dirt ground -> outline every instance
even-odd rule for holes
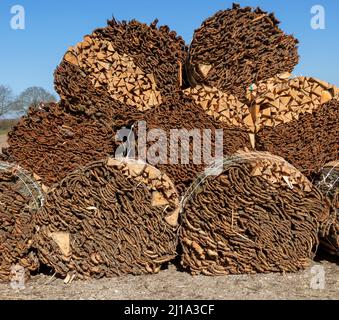
[[[237,275],[216,277],[198,276],[194,277],[185,272],[179,271],[172,265],[167,269],[155,275],[139,276],[126,276],[118,278],[83,281],[78,280],[66,285],[63,281],[52,276],[41,275],[34,277],[25,284],[26,288],[21,290],[13,290],[10,284],[0,284],[0,300],[16,299],[25,300],[29,299],[46,300],[67,300],[71,299],[84,300],[166,300],[176,299],[180,300],[193,299],[199,300],[203,299],[210,300],[230,300],[235,299],[239,300],[252,299],[259,300],[274,299],[328,299],[339,300],[339,268],[337,264],[327,261],[314,262],[311,267],[304,271],[292,274],[275,274]],[[323,288],[316,286],[316,277],[320,275],[320,279],[324,279]]]
[[[293,274],[266,274],[213,277],[201,276],[192,276],[185,272],[179,271],[173,265],[156,275],[138,276],[127,276],[119,278],[84,281],[74,281],[66,286],[62,280],[50,275],[38,275],[29,280],[25,285],[25,289],[19,290],[13,290],[10,284],[0,284],[0,300],[17,299],[23,300],[34,299],[41,300],[56,299],[115,300],[127,299],[136,300],[146,300],[161,299],[165,300],[180,299],[210,299],[214,300],[245,299],[332,299],[339,300],[339,267],[337,263],[324,260],[313,263],[311,267],[304,271]],[[318,288],[314,284],[317,275],[324,276],[323,290]],[[6,136],[0,136],[0,148],[6,144]]]

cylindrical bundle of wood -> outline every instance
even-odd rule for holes
[[[339,100],[333,99],[328,102],[313,110],[312,113],[305,113],[301,115],[296,119],[270,128],[266,127],[257,134],[257,149],[271,152],[282,157],[299,169],[303,174],[310,178],[315,174],[328,162],[339,157]]]
[[[333,213],[321,192],[315,187],[296,169],[281,158],[265,153],[253,152],[255,153],[239,153],[220,161],[213,166],[192,185],[185,198],[179,237],[183,248],[182,265],[190,270],[191,274],[199,274],[214,275],[271,272],[291,272],[307,267],[314,256],[318,245],[318,234],[323,235],[327,234],[334,220]],[[219,168],[220,163],[223,167],[222,173],[214,171]]]
[[[315,179],[315,183],[322,193],[327,197],[328,197],[336,214],[336,223],[332,225],[329,235],[325,238],[321,238],[321,247],[329,253],[334,255],[339,256],[339,160],[327,163],[322,169]]]
[[[42,205],[44,198],[43,193],[35,179],[26,171],[16,165],[4,162],[0,162],[0,281],[7,281],[11,280],[16,281],[20,273],[24,278],[28,276],[30,271],[38,270],[39,262],[33,251],[31,251],[32,242],[32,238],[34,231],[34,225],[32,221],[32,216]]]
[[[234,94],[241,98],[245,96],[246,90],[251,84],[283,72],[291,72],[298,62],[297,41],[293,36],[287,35],[278,27],[279,22],[272,13],[268,14],[259,8],[253,10],[249,7],[242,8],[238,5],[233,5],[232,9],[218,12],[213,16],[204,21],[200,28],[196,30],[189,50],[189,59],[186,67],[191,85],[202,84],[217,88],[225,92]]]
[[[166,26],[156,27],[156,21],[149,26],[134,20],[128,22],[118,22],[114,20],[108,21],[108,27],[95,30],[91,35],[85,36],[83,41],[74,46],[69,48],[55,74],[55,86],[62,99],[77,101],[86,100],[90,92],[82,89],[91,87],[90,91],[96,91],[100,95],[104,92],[111,98],[125,104],[126,108],[142,111],[161,104],[164,96],[180,90],[182,83],[182,68],[185,63],[187,54],[186,46],[182,38],[178,36]]]
[[[82,278],[110,276],[117,276],[130,273],[135,275],[158,272],[163,264],[173,259],[176,255],[179,206],[179,198],[171,180],[157,169],[142,162],[129,159],[109,159],[94,162],[70,174],[47,195],[46,203],[36,216],[36,224],[39,230],[34,240],[34,245],[37,249],[39,258],[41,262],[53,268],[58,275],[67,276],[66,282],[75,276]]]
[[[63,105],[53,103],[49,104],[41,104],[39,108],[31,108],[26,116],[20,119],[19,123],[15,126],[9,134],[9,147],[3,151],[14,161],[26,169],[34,172],[41,177],[43,183],[48,186],[60,181],[69,173],[73,171],[80,166],[96,160],[99,160],[111,154],[114,154],[115,146],[115,132],[113,128],[114,122],[106,120],[102,121],[89,118],[85,115],[73,115],[64,111]]]
[[[180,194],[183,194],[186,190],[196,178],[199,173],[203,171],[214,158],[233,154],[238,150],[247,148],[251,149],[251,143],[247,132],[239,127],[229,125],[224,122],[216,120],[213,116],[209,115],[189,97],[182,95],[178,95],[166,101],[158,107],[153,108],[140,115],[139,118],[135,118],[132,126],[133,137],[128,144],[130,149],[126,152],[155,166],[167,174],[174,182]],[[128,146],[124,146],[128,150]]]

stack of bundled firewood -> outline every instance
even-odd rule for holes
[[[118,22],[114,20],[109,21],[107,27],[95,30],[92,34],[84,37],[84,41],[69,49],[60,65],[55,72],[55,81],[56,89],[62,99],[77,101],[88,100],[88,93],[82,89],[90,87],[97,92],[106,92],[113,99],[125,104],[127,108],[134,110],[146,110],[161,103],[165,96],[180,91],[183,82],[182,70],[186,60],[186,46],[183,40],[166,26],[157,27],[157,20],[149,26],[134,20],[130,22]]]
[[[332,254],[338,254],[338,171],[328,161],[339,160],[339,89],[323,81],[309,77],[292,77],[291,72],[298,61],[297,40],[279,29],[279,20],[262,10],[234,5],[232,9],[221,11],[206,20],[195,33],[190,47],[167,26],[157,27],[157,21],[147,25],[134,20],[129,22],[108,21],[108,25],[84,37],[83,41],[68,49],[55,72],[55,87],[62,100],[58,103],[44,104],[31,108],[9,134],[9,146],[0,157],[21,166],[33,176],[47,195],[43,208],[31,207],[31,198],[24,192],[16,171],[0,171],[0,202],[5,204],[0,209],[0,279],[8,279],[11,265],[16,263],[30,270],[36,269],[39,261],[70,281],[75,277],[84,278],[158,272],[163,264],[171,260],[182,250],[181,263],[193,273],[216,274],[295,271],[306,267],[314,256],[319,242]],[[133,156],[143,161],[131,160]]]
[[[80,166],[85,165],[90,162],[101,159],[114,152],[114,148],[115,134],[113,130],[113,124],[106,121],[101,122],[95,119],[91,119],[84,115],[73,115],[63,111],[62,104],[51,103],[47,104],[42,104],[37,108],[31,108],[26,116],[24,116],[9,134],[9,148],[5,149],[4,151],[11,161],[18,163],[26,169],[35,173],[41,177],[42,181],[45,185],[50,186],[64,178],[69,173],[73,171]]]
[[[336,218],[336,222],[332,225],[329,233],[327,237],[321,238],[321,242],[325,250],[329,253],[334,255],[339,256],[339,161],[333,161],[328,163],[321,169],[319,174],[315,177],[315,183],[320,190],[330,201],[332,206],[332,210],[335,212]]]
[[[318,244],[318,235],[327,236],[334,219],[334,215],[322,194],[295,168],[287,163],[284,159],[265,153],[245,153],[226,158],[213,166],[190,187],[187,194],[182,226],[180,230],[180,239],[183,249],[182,264],[194,274],[202,273],[208,275],[237,274],[245,273],[297,271],[308,266],[316,251]],[[222,172],[218,172],[221,164]]]
[[[39,185],[30,173],[15,165],[4,162],[0,162],[0,281],[7,281],[14,278],[16,272],[23,270],[22,276],[25,278],[28,274],[28,272],[37,270],[39,266],[39,261],[33,251],[31,250],[33,242],[32,238],[35,230],[35,225],[32,220],[33,216],[43,204],[44,198],[43,192]]]
[[[182,68],[186,59],[186,47],[184,41],[166,27],[157,27],[155,22],[149,26],[133,20],[128,23],[111,20],[106,28],[95,30],[92,35],[86,36],[83,41],[68,50],[55,73],[55,86],[62,99],[59,104],[48,104],[33,108],[20,121],[9,134],[9,148],[3,152],[13,161],[38,174],[47,186],[58,182],[75,169],[92,161],[99,160],[109,155],[114,155],[115,147],[115,134],[120,127],[128,124],[149,108],[161,105],[165,96],[175,94],[180,90],[182,82]]]
[[[186,46],[183,40],[167,27],[156,27],[156,21],[149,26],[135,21],[119,23],[112,19],[106,28],[95,30],[93,34],[85,37],[84,41],[69,49],[55,72],[55,86],[62,100],[56,104],[42,104],[29,110],[9,134],[9,148],[5,149],[2,158],[18,163],[31,172],[39,174],[41,182],[52,187],[45,206],[33,219],[40,230],[33,244],[38,250],[40,261],[52,267],[61,275],[76,272],[80,277],[117,275],[127,273],[141,274],[147,272],[158,272],[162,263],[175,258],[178,239],[176,234],[179,200],[174,187],[168,177],[149,165],[115,163],[108,159],[108,165],[103,159],[116,153],[115,136],[118,128],[128,124],[150,108],[161,105],[167,96],[178,94],[183,83],[182,73],[186,58]],[[88,246],[81,252],[82,244],[70,242],[70,251],[73,255],[68,264],[62,265],[67,236],[82,241],[88,236]],[[72,223],[77,219],[76,210],[81,211],[81,217],[88,216],[88,224],[84,223],[83,229],[74,231]],[[77,201],[72,208],[84,197],[83,206],[74,211],[67,202]],[[61,213],[65,217],[64,228],[60,230],[56,217]],[[81,180],[73,195],[66,191],[70,184],[77,185],[77,180]],[[112,238],[121,243],[120,249],[112,250]],[[93,210],[87,207],[97,207],[96,212],[103,212],[98,219],[92,216]],[[102,184],[100,188],[94,180],[96,176]],[[22,257],[11,250],[17,260]],[[90,232],[93,223],[98,227]],[[123,226],[128,232],[119,232]],[[84,260],[78,265],[79,256]],[[31,237],[31,229],[25,236]]]
[[[141,274],[158,272],[162,264],[173,259],[176,255],[179,205],[179,197],[171,180],[157,169],[145,163],[129,160],[108,158],[103,160],[91,163],[69,175],[57,185],[47,194],[45,206],[35,215],[36,225],[39,230],[34,239],[34,245],[38,250],[39,260],[51,267],[60,275],[67,277],[66,282],[74,277],[83,278],[109,276],[116,276],[126,274]]]
[[[187,65],[188,77],[191,85],[204,84],[238,96],[240,98],[244,97],[247,89],[251,84],[267,79],[283,72],[291,72],[298,62],[297,41],[293,36],[287,35],[279,28],[279,22],[274,15],[263,11],[259,8],[254,10],[250,7],[242,8],[238,5],[234,4],[232,9],[221,11],[204,21],[200,28],[195,31],[189,51],[189,60]]]
[[[324,81],[309,77],[292,77],[290,73],[298,62],[297,40],[283,32],[279,27],[279,22],[274,16],[258,8],[254,10],[249,7],[242,8],[235,4],[232,9],[221,11],[204,21],[200,28],[195,31],[192,43],[189,48],[189,57],[186,67],[191,87],[184,92],[192,97],[211,115],[220,120],[248,130],[252,147],[261,150],[282,156],[311,178],[328,161],[339,158],[337,120],[338,103],[336,98],[339,92],[338,88]]]

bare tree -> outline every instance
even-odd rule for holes
[[[16,110],[14,111],[23,112],[27,111],[30,106],[36,106],[41,102],[54,102],[56,101],[56,97],[52,94],[48,92],[44,89],[40,87],[32,87],[28,88],[20,94],[14,103],[13,106]]]
[[[10,110],[12,106],[13,100],[14,99],[12,90],[8,87],[3,85],[0,85],[0,117],[7,113]]]

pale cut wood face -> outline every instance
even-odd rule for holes
[[[324,81],[309,77],[293,77],[290,73],[286,72],[267,80],[252,85],[248,88],[245,99],[240,99],[229,93],[223,92],[216,88],[200,85],[184,90],[185,94],[193,98],[196,103],[204,109],[207,114],[212,116],[217,120],[232,126],[242,127],[248,130],[252,147],[255,148],[256,134],[266,127],[272,127],[298,119],[303,113],[312,113],[318,108],[329,101],[338,97],[339,93],[339,88]]]
[[[84,41],[79,43],[75,46],[69,48],[68,52],[64,55],[64,60],[80,68],[90,80],[95,88],[104,89],[116,100],[129,106],[134,107],[141,111],[145,111],[162,103],[162,97],[160,92],[157,88],[156,80],[154,74],[147,74],[136,65],[132,57],[125,54],[121,55],[116,51],[111,42],[96,37],[93,35],[84,37]]]
[[[248,88],[245,99],[240,99],[229,93],[221,91],[214,87],[209,87],[205,85],[200,85],[184,90],[185,94],[193,99],[208,115],[212,116],[217,120],[226,123],[227,125],[245,128],[249,134],[249,140],[253,149],[256,149],[256,134],[266,127],[270,128],[299,119],[300,116],[305,113],[312,113],[317,109],[329,101],[338,98],[339,88],[326,82],[310,77],[292,77],[291,73],[286,72],[267,80],[252,85]]]
[[[312,113],[324,104],[333,99],[339,94],[339,88],[324,81],[310,77],[293,77],[288,73],[283,73],[272,78],[266,81],[262,81],[252,86],[247,91],[246,97],[252,114],[254,119],[256,133],[265,127],[274,127],[280,124],[287,123],[294,120],[298,120],[300,116],[305,113]]]

